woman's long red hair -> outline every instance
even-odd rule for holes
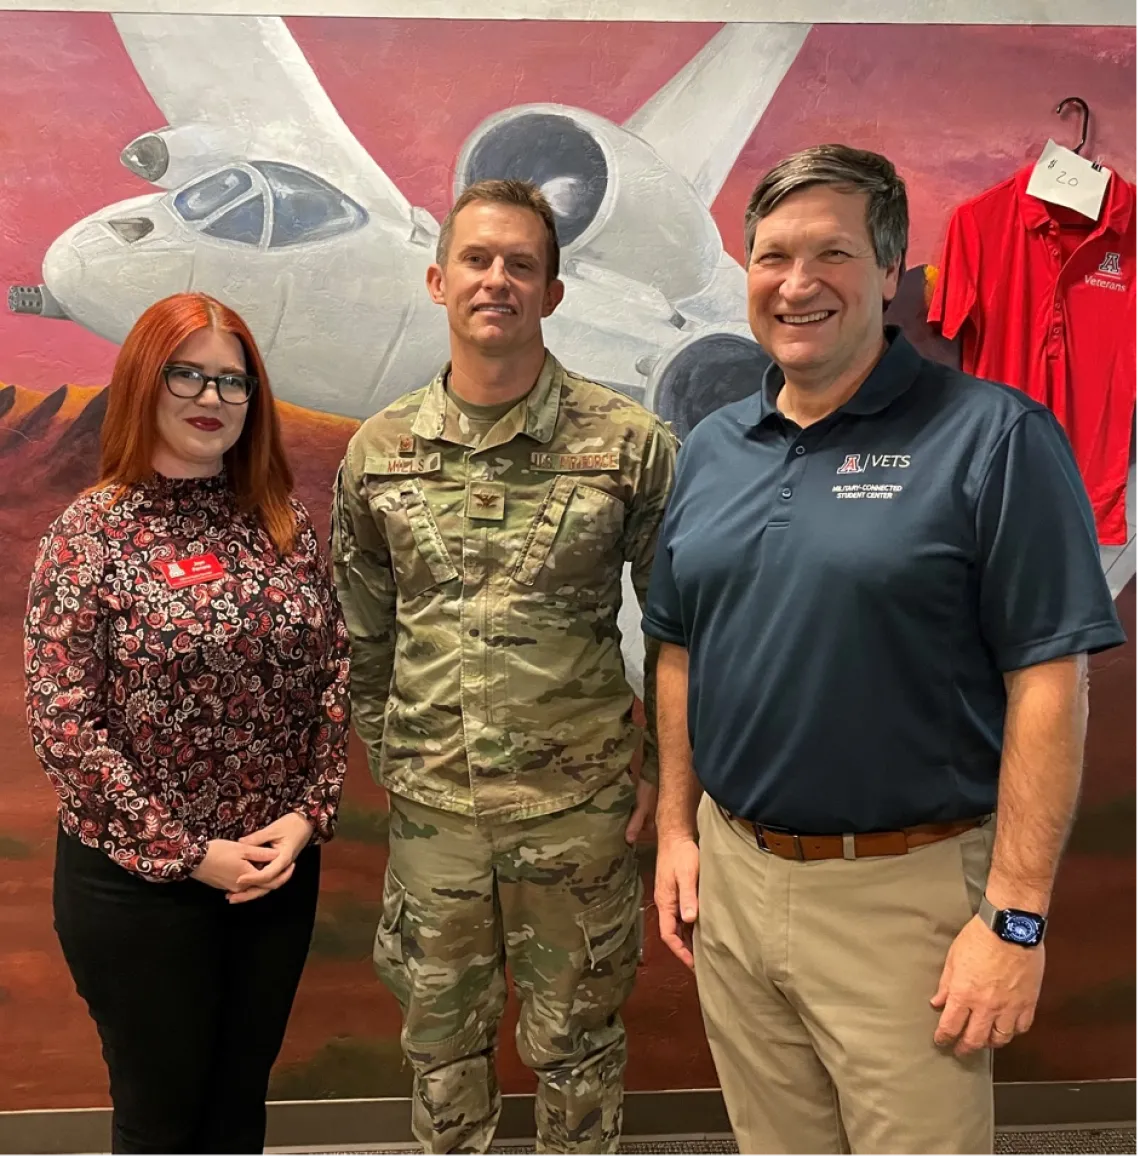
[[[232,310],[204,293],[179,293],[156,302],[141,315],[121,347],[108,388],[106,416],[103,423],[99,486],[116,485],[125,487],[141,483],[155,474],[152,463],[157,441],[156,411],[159,391],[165,389],[162,371],[175,349],[193,333],[206,327],[233,334],[243,346],[247,373],[258,379],[239,439],[223,458],[240,509],[255,512],[280,553],[287,554],[292,548],[297,527],[290,499],[294,480],[284,452],[277,414],[265,367],[255,341],[245,322]]]

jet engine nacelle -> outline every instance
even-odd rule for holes
[[[493,177],[531,180],[542,188],[554,208],[563,257],[583,259],[654,287],[672,302],[700,293],[712,280],[724,247],[710,213],[688,181],[663,161],[654,149],[641,138],[603,118],[583,110],[555,104],[518,106],[486,119],[467,140],[457,162],[456,195],[472,183]]]
[[[246,134],[229,128],[210,124],[186,124],[176,127],[168,127],[141,135],[125,147],[120,156],[121,163],[136,175],[162,188],[173,189],[211,169],[220,167],[235,158],[242,158],[248,153],[250,143]]]
[[[644,404],[670,425],[677,437],[683,440],[700,420],[721,407],[758,392],[771,359],[755,340],[746,324],[731,324],[701,329],[660,356],[650,370]]]

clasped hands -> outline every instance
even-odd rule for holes
[[[195,880],[224,891],[230,904],[243,903],[263,897],[287,882],[293,874],[296,858],[309,842],[313,831],[313,825],[298,813],[288,813],[265,827],[238,840],[213,840],[208,843],[206,855],[191,875]]]

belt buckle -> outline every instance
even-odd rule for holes
[[[764,827],[781,836],[786,836],[792,840],[796,860],[803,862],[805,858],[799,834],[781,830],[770,826],[765,826],[757,822],[751,822],[758,846],[761,850],[774,854],[774,850],[769,846],[764,837],[763,832]]]

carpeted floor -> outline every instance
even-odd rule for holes
[[[1122,1128],[1004,1131],[997,1133],[995,1154],[1137,1154],[1136,1129]],[[622,1143],[619,1152],[625,1154],[737,1154],[737,1148],[730,1138],[653,1139]],[[492,1154],[515,1154],[534,1153],[533,1146],[503,1144],[494,1146]],[[357,1152],[363,1153],[390,1154],[419,1152],[408,1149],[385,1148]]]
[[[1136,1131],[1134,1127],[1078,1130],[1045,1130],[1004,1132],[997,1135],[995,1152],[999,1154],[1042,1154],[1063,1153],[1086,1154],[1134,1154],[1138,1151]]]

